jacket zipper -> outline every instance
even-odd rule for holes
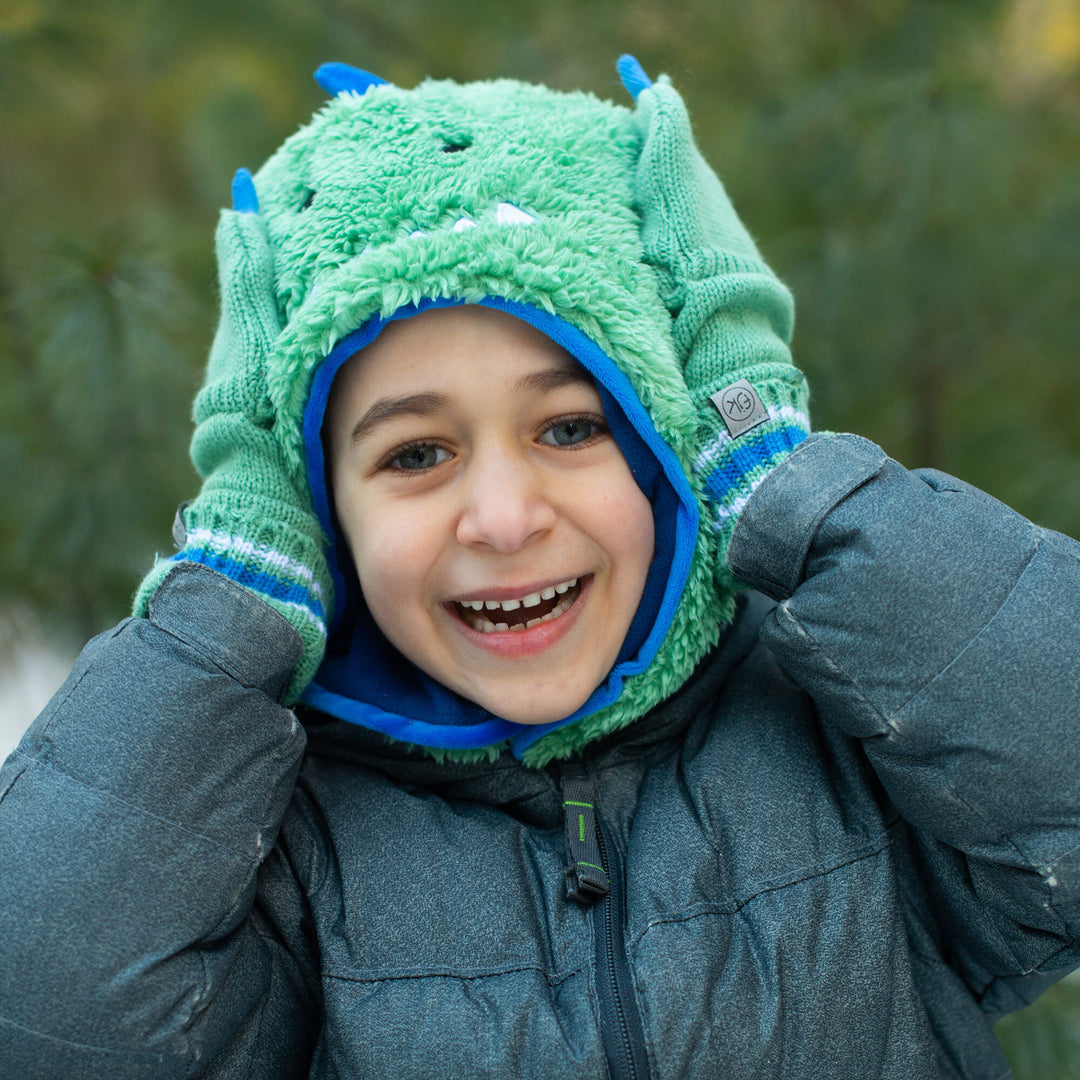
[[[595,905],[594,929],[601,1032],[608,1059],[611,1080],[648,1080],[651,1074],[646,1051],[643,1027],[634,996],[623,931],[625,916],[625,892],[618,850],[597,815],[598,838],[602,864],[612,885],[610,893]]]
[[[593,905],[594,946],[600,1028],[611,1080],[649,1080],[650,1073],[641,1018],[636,1004],[623,932],[625,921],[625,886],[618,849],[601,820],[595,804],[595,786],[583,764],[574,762],[563,765],[561,772],[568,863],[566,871],[567,898],[585,906]]]

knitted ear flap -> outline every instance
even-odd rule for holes
[[[699,420],[700,451],[695,466],[710,500],[717,545],[716,574],[725,589],[734,585],[726,564],[727,544],[739,514],[759,482],[809,433],[806,380],[791,362],[789,346],[793,323],[793,303],[789,292],[767,266],[735,212],[723,186],[697,150],[683,100],[664,77],[638,90],[636,112],[644,140],[635,178],[635,192],[641,212],[644,260],[656,270],[660,295],[672,315],[674,343]]]

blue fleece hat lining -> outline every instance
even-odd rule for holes
[[[304,416],[304,437],[313,507],[331,543],[327,555],[337,599],[327,655],[301,700],[331,715],[415,744],[449,748],[479,748],[509,739],[517,756],[541,736],[615,703],[621,692],[623,679],[647,669],[666,635],[688,577],[698,526],[697,504],[679,461],[656,429],[626,376],[596,344],[580,331],[545,310],[491,296],[479,303],[517,317],[537,328],[576,359],[596,381],[609,426],[641,490],[653,504],[656,548],[640,603],[614,667],[607,678],[572,716],[544,725],[521,725],[495,716],[443,686],[405,659],[382,635],[364,604],[348,549],[339,533],[328,486],[322,439],[323,420],[336,374],[349,358],[373,341],[388,323],[434,308],[460,305],[459,300],[445,298],[402,307],[386,319],[376,316],[338,343],[316,371]],[[415,717],[439,717],[437,724]]]

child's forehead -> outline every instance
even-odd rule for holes
[[[532,325],[505,312],[476,304],[431,309],[387,324],[377,337],[346,360],[335,381],[335,392],[343,385],[373,393],[380,387],[393,387],[398,393],[471,383],[477,378],[494,391],[508,388],[520,394],[546,394],[568,385],[583,384],[593,388],[594,380],[563,347]]]

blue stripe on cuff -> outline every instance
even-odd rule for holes
[[[321,603],[306,586],[296,583],[285,582],[264,571],[257,571],[225,555],[209,552],[203,549],[186,549],[172,556],[173,561],[188,561],[205,565],[244,586],[279,602],[298,605],[306,608],[321,622],[325,622],[325,614]]]
[[[781,429],[750,437],[731,452],[722,467],[710,473],[705,480],[705,490],[715,502],[723,503],[730,492],[739,490],[747,484],[750,474],[770,464],[777,455],[789,453],[808,436],[801,427],[786,426]]]

